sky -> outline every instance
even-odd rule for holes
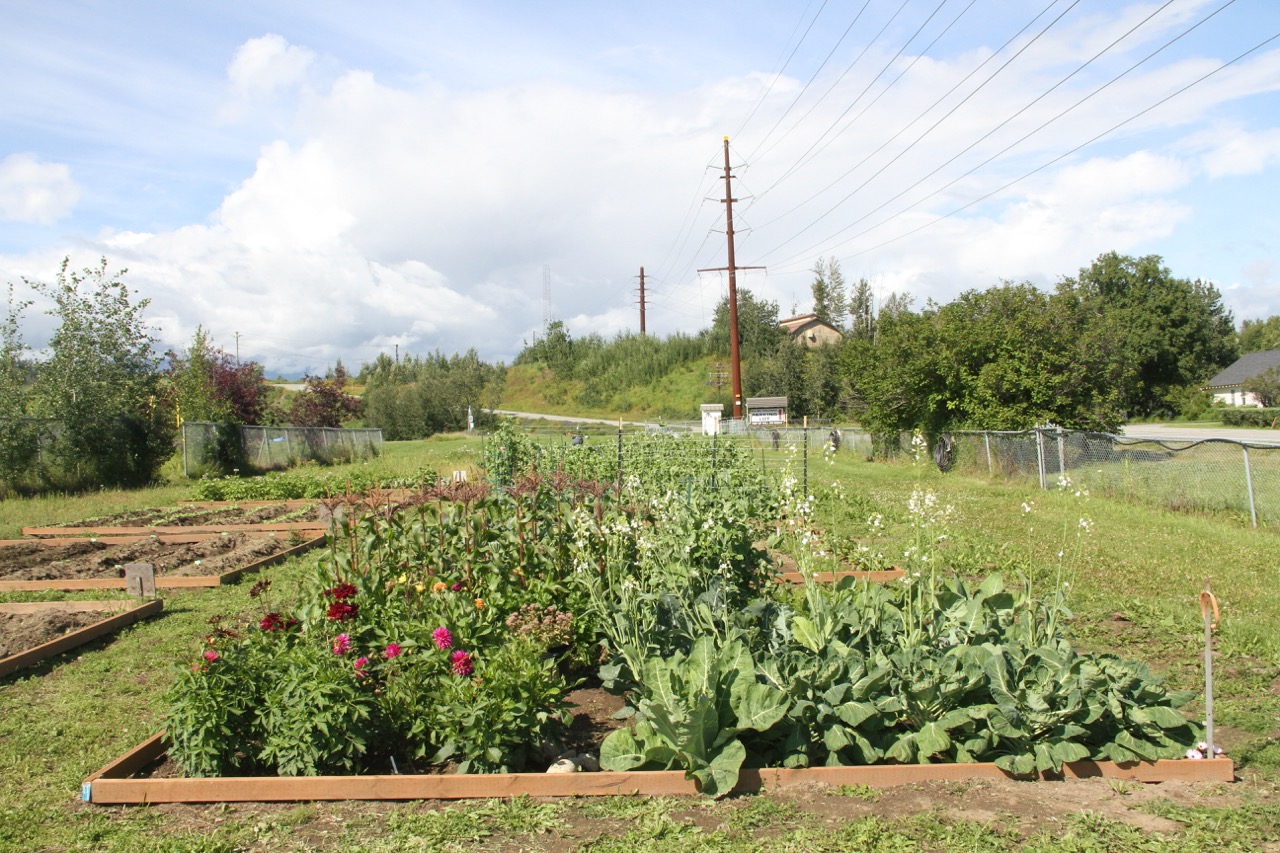
[[[3,0],[0,20],[0,279],[31,304],[21,315],[23,341],[39,352],[56,323],[25,281],[53,282],[64,257],[76,270],[106,261],[146,306],[158,351],[185,348],[200,326],[226,352],[264,364],[268,376],[322,373],[339,359],[349,370],[386,355],[466,352],[508,363],[555,318],[574,335],[638,332],[640,270],[643,266],[648,334],[697,333],[726,293],[725,142],[728,138],[737,267],[737,285],[778,304],[782,317],[811,310],[812,269],[820,258],[836,258],[848,283],[867,278],[879,298],[908,293],[917,308],[1012,280],[1050,289],[1106,252],[1161,256],[1175,277],[1211,281],[1238,322],[1280,314],[1280,4],[1274,0],[812,0],[805,2],[432,2]]]

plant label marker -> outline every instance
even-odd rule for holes
[[[1210,590],[1210,580],[1206,578],[1204,589],[1200,595],[1200,606],[1204,623],[1205,641],[1205,694],[1207,759],[1215,756],[1214,735],[1213,687],[1212,656],[1212,633],[1219,621],[1219,607],[1216,598]]]
[[[143,598],[155,598],[156,592],[154,564],[143,562],[141,563],[129,563],[124,566],[126,590],[131,594]]]

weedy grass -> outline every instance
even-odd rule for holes
[[[838,479],[849,499],[823,517],[828,537],[893,564],[912,543],[906,500],[921,486],[956,508],[940,551],[947,564],[968,575],[1023,573],[1038,590],[1068,582],[1073,632],[1081,646],[1146,660],[1176,687],[1202,690],[1203,629],[1197,598],[1207,576],[1223,608],[1215,665],[1217,720],[1245,779],[1217,806],[1207,794],[1194,806],[1164,800],[1133,807],[1174,822],[1179,829],[1151,834],[1112,816],[1083,811],[1021,830],[932,811],[904,816],[893,813],[894,793],[842,788],[797,804],[768,796],[702,802],[621,797],[557,801],[271,806],[98,807],[78,803],[81,779],[151,735],[163,711],[157,701],[219,614],[248,612],[261,604],[248,597],[253,583],[167,594],[164,614],[0,681],[0,851],[63,850],[177,851],[482,849],[491,850],[769,850],[780,851],[911,850],[1260,850],[1280,835],[1280,639],[1272,627],[1280,621],[1274,574],[1280,531],[1253,529],[1229,518],[1182,515],[1064,489],[1044,491],[898,463],[870,463],[844,452],[829,463],[811,456],[810,489]],[[171,484],[148,490],[0,501],[0,536],[13,537],[22,526],[74,521],[147,506],[169,506],[188,495],[189,485]],[[367,463],[406,473],[427,466],[445,473],[477,462],[480,439],[450,436],[422,442],[389,443],[382,457]],[[271,596],[291,602],[317,556],[304,556],[266,570]],[[850,796],[871,813],[847,817]]]

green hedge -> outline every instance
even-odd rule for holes
[[[1237,409],[1227,409],[1222,411],[1222,421],[1224,425],[1261,428],[1275,428],[1280,427],[1280,408],[1239,408]]]

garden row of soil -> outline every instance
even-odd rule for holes
[[[173,508],[164,507],[140,509],[99,518],[39,528],[23,528],[23,535],[85,535],[81,531],[96,531],[104,533],[109,529],[126,528],[133,530],[140,528],[184,528],[201,527],[222,529],[242,525],[264,525],[272,522],[321,524],[321,504],[314,500],[285,500],[265,502],[209,502],[181,504]]]
[[[324,508],[317,501],[277,501],[266,504],[204,504],[188,507],[153,509],[121,514],[70,525],[23,529],[28,539],[0,541],[0,591],[37,590],[124,589],[125,565],[132,563],[150,563],[155,571],[157,588],[216,586],[321,544],[328,522],[322,519]]]
[[[44,660],[159,612],[164,607],[160,599],[140,604],[117,601],[0,603],[0,678],[19,669],[32,666]]]

